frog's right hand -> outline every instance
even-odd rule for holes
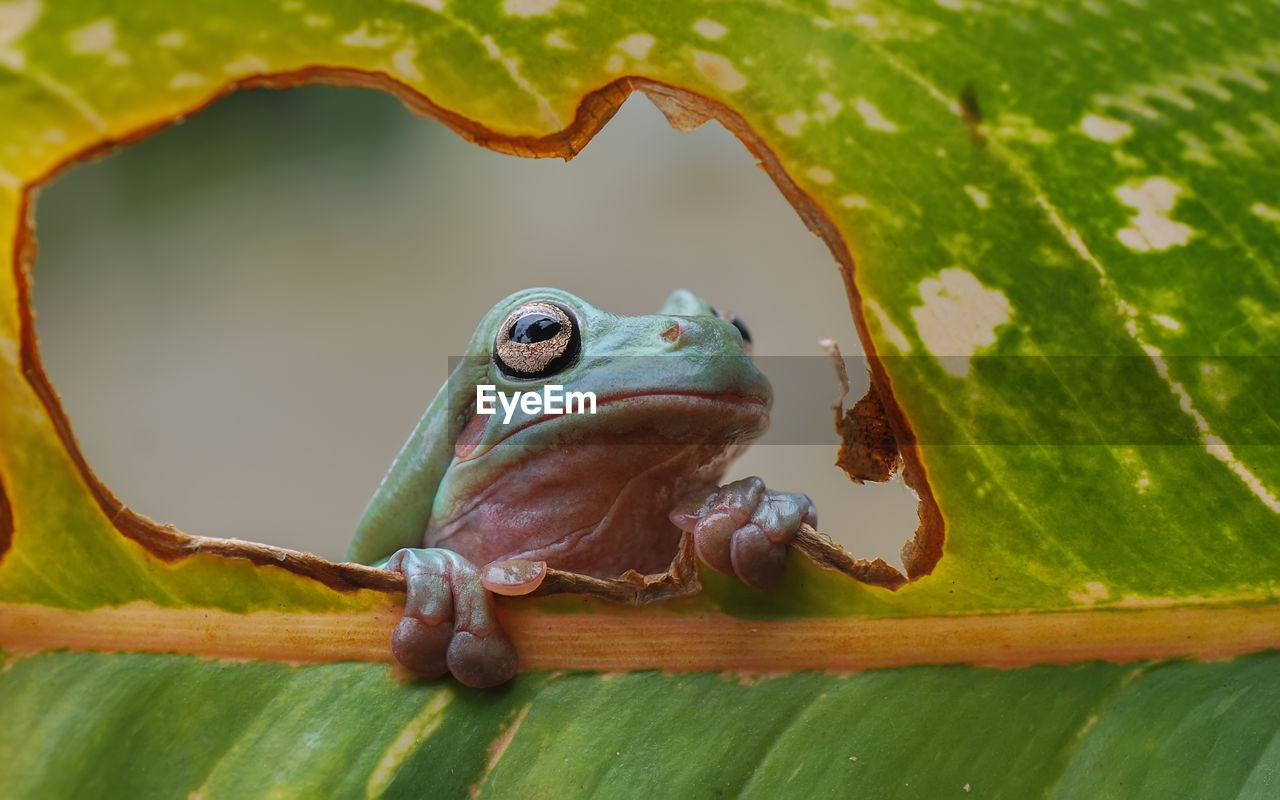
[[[411,671],[432,678],[451,672],[461,683],[476,687],[487,687],[501,684],[515,675],[519,661],[513,645],[497,623],[492,595],[483,587],[478,569],[462,556],[449,550],[407,548],[396,551],[387,562],[386,568],[404,575],[407,585],[405,612],[392,634],[391,649],[397,661]]]

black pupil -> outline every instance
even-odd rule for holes
[[[746,326],[740,320],[735,318],[731,322],[739,331],[744,342],[750,344],[752,341],[750,334]]]
[[[508,339],[514,342],[524,344],[531,344],[552,339],[561,332],[561,323],[552,317],[542,314],[531,314],[518,319],[512,328]]]

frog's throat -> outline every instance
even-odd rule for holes
[[[519,466],[476,482],[462,505],[433,520],[426,537],[426,546],[453,549],[479,564],[502,558],[542,560],[556,568],[608,579],[630,569],[657,573],[671,563],[681,534],[669,518],[669,511],[691,490],[707,491],[718,484],[735,448],[694,442],[632,447],[595,446],[530,449]]]

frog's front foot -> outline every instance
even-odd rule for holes
[[[386,568],[403,574],[407,584],[405,612],[392,634],[391,647],[396,660],[409,670],[427,677],[439,677],[450,671],[461,683],[476,687],[489,687],[505,682],[515,675],[518,661],[514,646],[498,625],[492,597],[484,587],[477,568],[459,554],[443,549],[400,549],[388,560]]]
[[[682,530],[693,533],[696,552],[701,560],[720,572],[736,575],[747,584],[764,589],[773,588],[780,582],[786,562],[788,548],[803,522],[816,527],[817,517],[813,502],[804,494],[775,492],[767,489],[760,478],[750,477],[723,486],[704,497],[689,497],[670,513],[670,519]]]

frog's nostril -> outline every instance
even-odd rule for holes
[[[670,343],[674,343],[678,341],[682,333],[682,326],[678,323],[674,323],[660,333],[660,337],[665,341]]]

